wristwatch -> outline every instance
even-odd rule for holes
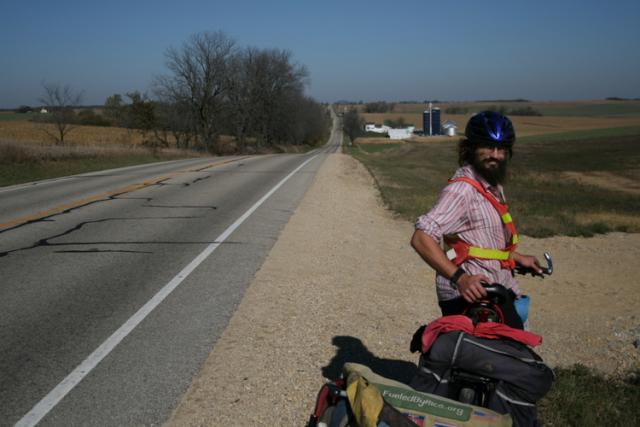
[[[455,285],[457,285],[457,282],[463,274],[466,274],[466,271],[461,267],[459,267],[450,278],[450,282]]]

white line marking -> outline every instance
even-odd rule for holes
[[[19,421],[14,426],[19,427],[34,426],[45,416],[87,375],[137,326],[185,279],[256,210],[290,178],[318,155],[318,153],[304,162],[283,179],[260,199],[220,235],[202,252],[181,271],[105,341],[95,350],[77,367],[39,402]]]

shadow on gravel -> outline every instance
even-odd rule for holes
[[[341,374],[343,365],[348,362],[353,362],[365,365],[372,369],[376,373],[385,377],[391,379],[405,383],[409,383],[417,370],[417,366],[413,363],[401,360],[385,359],[379,358],[369,351],[359,338],[348,336],[334,336],[331,343],[338,348],[336,353],[327,366],[322,367],[322,373],[324,377],[330,380],[336,380]]]

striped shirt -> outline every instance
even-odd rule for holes
[[[456,234],[463,240],[471,245],[485,248],[504,249],[510,241],[511,235],[503,224],[499,213],[474,187],[464,182],[455,182],[448,185],[444,188],[435,206],[428,212],[417,219],[415,227],[429,235],[437,242],[442,245],[443,235]],[[484,274],[494,282],[500,283],[520,296],[518,285],[510,270],[502,269],[498,260],[468,259],[462,265],[466,272],[472,275],[477,274]],[[502,186],[492,186],[476,172],[472,166],[466,165],[456,171],[453,178],[462,177],[469,177],[479,182],[501,202],[505,202]],[[436,288],[439,301],[449,300],[460,296],[458,290],[452,285],[448,279],[438,273],[436,277]]]

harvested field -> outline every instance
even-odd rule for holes
[[[586,101],[560,101],[506,102],[448,102],[434,104],[444,112],[446,108],[467,108],[470,113],[493,107],[504,107],[510,110],[530,107],[546,116],[636,116],[640,115],[640,101],[584,100]],[[395,104],[394,113],[421,113],[425,108],[425,104],[421,103],[412,103],[408,104]]]
[[[516,130],[518,136],[524,136],[585,130],[638,126],[640,125],[640,116],[618,117],[566,117],[544,116],[510,116]],[[422,114],[412,113],[399,114],[397,113],[364,113],[362,115],[366,122],[371,122],[381,124],[386,120],[397,120],[401,118],[408,124],[411,124],[420,129],[423,127],[422,120]],[[467,122],[471,114],[461,115],[450,115],[442,114],[441,121],[452,120],[457,123],[459,127],[458,131],[462,132],[464,126]]]
[[[563,177],[574,180],[581,184],[584,184],[609,190],[619,191],[634,195],[640,195],[640,184],[637,180],[617,175],[613,173],[601,171],[583,172],[567,171],[562,173]]]
[[[65,142],[76,145],[98,145],[103,144],[136,145],[143,143],[142,135],[137,131],[128,129],[111,127],[83,126],[75,126],[65,137]],[[38,123],[26,121],[0,121],[0,139],[21,142],[53,142],[53,139],[45,132],[54,133],[57,131],[53,124]]]

